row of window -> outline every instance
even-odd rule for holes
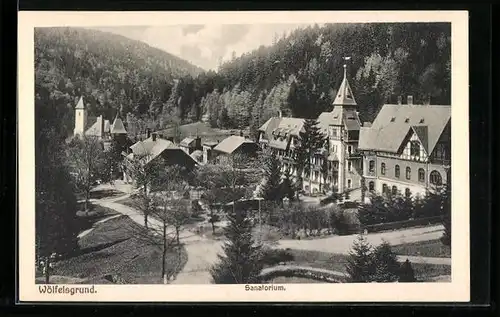
[[[387,194],[391,193],[392,195],[396,195],[398,194],[398,190],[397,186],[392,186],[391,191],[389,191],[389,188],[385,182],[382,186],[382,193]],[[369,191],[372,192],[375,190],[375,184],[372,180],[370,183],[369,181]],[[406,188],[405,191],[405,195],[406,197],[410,197],[411,195],[411,190],[408,188]]]
[[[441,174],[435,170],[430,173],[429,180],[431,184],[438,185],[442,185],[442,179]],[[425,182],[425,170],[422,168],[418,168],[418,178],[419,182]],[[371,160],[369,163],[369,172],[374,174],[375,170],[375,161]],[[395,164],[394,173],[395,178],[400,178],[400,166]],[[405,174],[406,180],[411,180],[411,168],[406,166]],[[387,170],[386,169],[386,164],[381,162],[380,171],[380,175],[386,175]]]

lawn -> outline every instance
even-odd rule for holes
[[[73,257],[57,262],[54,269],[53,275],[77,278],[82,279],[77,283],[109,283],[109,277],[118,278],[121,283],[140,284],[157,284],[162,283],[161,274],[161,249],[131,237],[133,231],[138,225],[124,215],[110,220],[99,225],[87,235],[79,240],[80,249]],[[167,254],[167,269],[173,270],[177,273],[182,269],[187,261],[186,250],[182,247]]]
[[[239,130],[228,130],[213,128],[210,127],[209,124],[201,122],[192,123],[179,126],[178,131],[180,134],[181,139],[191,136],[196,135],[200,136],[202,139],[202,141],[212,140],[213,141],[217,140],[221,141],[229,136],[233,134],[239,133]],[[172,127],[158,132],[166,137],[174,137],[176,133],[176,129]]]
[[[349,255],[340,254],[336,254],[323,252],[291,249],[292,250],[288,250],[294,257],[294,261],[289,263],[291,265],[306,266],[331,270],[333,271],[346,272],[345,266]],[[424,264],[416,263],[412,263],[415,275],[418,280],[425,281],[432,277],[443,275],[451,275],[451,266],[447,265]]]
[[[76,213],[77,219],[77,223],[79,232],[86,230],[91,228],[95,222],[111,216],[117,215],[118,213],[112,209],[93,204],[89,205],[89,211],[82,211],[83,203],[79,203],[77,207],[79,211]]]
[[[392,246],[393,251],[399,255],[415,256],[434,257],[440,257],[451,258],[451,250],[450,246],[446,246],[442,244],[440,240],[430,240],[428,241],[424,241],[404,244]]]

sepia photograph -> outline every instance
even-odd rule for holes
[[[20,207],[20,289],[26,288],[29,299],[75,301],[85,298],[113,300],[262,300],[263,296],[284,300],[304,300],[309,286],[312,293],[339,292],[345,286],[352,301],[371,299],[381,286],[381,300],[396,301],[404,287],[415,287],[412,300],[436,294],[467,300],[468,290],[468,181],[467,150],[467,108],[467,45],[467,33],[460,40],[452,30],[458,19],[467,31],[467,12],[433,19],[423,13],[411,21],[411,12],[396,21],[397,13],[384,12],[387,19],[369,21],[381,12],[354,13],[351,21],[312,15],[298,12],[262,22],[250,13],[205,13],[177,19],[163,25],[153,13],[135,13],[135,21],[125,14],[115,25],[99,14],[91,22],[82,15],[81,25],[62,13],[38,25],[33,21],[25,34],[32,41],[25,71],[32,70],[19,89],[27,103],[19,106],[27,117],[23,124],[32,147],[19,156],[27,181],[19,193],[29,198]],[[317,299],[334,301],[336,294],[318,294]],[[235,286],[239,295],[222,287]],[[128,285],[127,296],[118,293]],[[231,14],[230,24],[221,16]]]

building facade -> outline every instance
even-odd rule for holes
[[[346,65],[344,65],[344,76],[333,104],[333,110],[329,112],[323,112],[317,119],[317,124],[327,141],[311,158],[311,171],[310,175],[303,174],[303,190],[310,193],[318,193],[332,191],[341,193],[357,189],[361,191],[362,181],[362,158],[358,148],[359,133],[361,124],[357,110],[357,104],[347,78]],[[283,173],[289,173],[293,178],[297,178],[296,157],[295,151],[300,143],[300,133],[304,131],[304,125],[305,119],[284,117],[280,113],[277,117],[273,117],[263,124],[259,130],[258,140],[261,147],[271,149],[281,160]]]
[[[413,105],[411,96],[408,97],[408,104],[384,105],[370,127],[361,127],[359,148],[363,153],[363,175],[367,193],[384,193],[399,194],[413,197],[425,195],[429,191],[433,191],[449,181],[451,161],[451,107],[442,105]]]

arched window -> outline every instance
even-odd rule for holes
[[[425,182],[425,170],[423,168],[419,168],[418,173],[418,178],[419,182]]]
[[[375,187],[375,185],[373,181],[370,181],[369,184],[369,191],[372,192],[374,191]]]
[[[411,192],[409,188],[406,188],[405,190],[405,194],[406,198],[410,198],[411,196]]]
[[[434,185],[442,185],[442,179],[441,174],[437,171],[435,170],[430,173],[430,183]]]
[[[372,173],[375,171],[375,162],[374,160],[370,160],[369,163],[369,172]]]
[[[386,171],[386,167],[385,163],[381,163],[381,175],[385,175]]]
[[[400,167],[399,165],[395,165],[395,177],[398,178],[400,177]]]
[[[406,167],[406,179],[410,180],[411,178],[411,169],[410,167]]]
[[[396,186],[392,186],[392,190],[391,194],[393,195],[397,195],[397,193],[398,191]]]
[[[383,184],[382,187],[382,192],[385,194],[389,193],[388,192],[388,188],[387,184]]]

